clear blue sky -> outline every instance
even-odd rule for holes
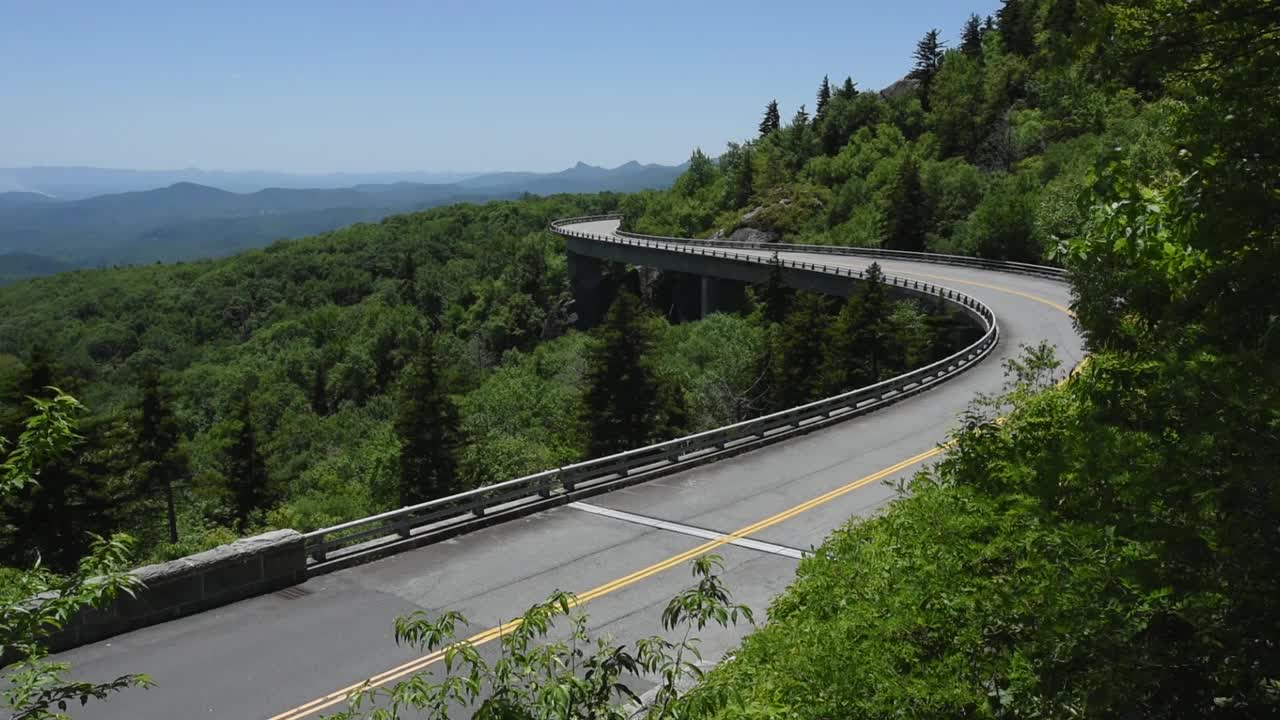
[[[777,96],[786,119],[801,102],[812,108],[814,90],[825,72],[835,80],[851,74],[863,89],[880,88],[905,74],[916,39],[934,25],[953,43],[968,12],[992,13],[999,0],[919,0],[800,2],[680,1],[428,0],[409,2],[130,0],[62,2],[0,0],[0,166],[65,165],[142,168],[258,169],[303,172],[416,170],[559,169],[579,160],[611,166],[630,160],[669,163],[682,161],[696,145],[716,155],[729,139],[750,137],[767,100]]]

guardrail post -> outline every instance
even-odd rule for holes
[[[327,553],[322,549],[318,549],[310,552],[310,557],[316,562],[324,562],[327,558]]]
[[[402,538],[409,538],[411,534],[411,528],[407,521],[397,528],[397,534]]]
[[[484,517],[486,509],[484,506],[473,508],[472,513],[474,517],[479,518]]]

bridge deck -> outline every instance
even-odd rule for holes
[[[473,621],[473,633],[490,628],[558,588],[589,594],[592,630],[627,640],[657,632],[664,602],[688,583],[688,563],[678,557],[715,540],[566,506],[376,562],[312,579],[290,596],[268,595],[121,636],[63,654],[81,676],[97,680],[125,672],[149,672],[158,684],[155,689],[127,691],[105,704],[94,703],[75,717],[140,720],[194,717],[296,719],[343,707],[309,702],[413,659],[413,653],[396,647],[391,637],[393,617],[415,610],[458,609]],[[1003,383],[1001,360],[1018,354],[1019,344],[1050,341],[1068,368],[1082,358],[1081,342],[1065,309],[1070,293],[1063,283],[1026,276],[895,260],[880,262],[886,273],[956,288],[984,302],[995,311],[1004,337],[986,362],[939,387],[878,412],[803,437],[714,464],[593,498],[592,505],[717,533],[733,532],[771,518],[747,537],[784,548],[808,549],[851,516],[872,513],[893,496],[881,481],[912,473],[920,464],[902,462],[933,450],[974,395],[997,391]],[[713,550],[726,558],[726,581],[739,599],[754,607],[762,621],[768,601],[792,580],[798,560],[766,549],[723,544]],[[749,627],[703,634],[705,655],[714,659],[733,646]],[[858,268],[871,264],[866,258],[782,253],[787,258]],[[793,515],[777,514],[840,488],[848,491]],[[611,237],[617,221],[605,221],[580,228]]]

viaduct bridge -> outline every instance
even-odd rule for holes
[[[1084,357],[1069,309],[1069,288],[1055,269],[943,256],[804,246],[762,246],[649,237],[621,232],[617,216],[556,221],[551,229],[565,237],[573,262],[617,261],[700,275],[700,309],[709,311],[732,296],[734,283],[765,281],[775,254],[788,286],[844,295],[872,262],[879,262],[894,292],[940,299],[964,310],[984,333],[976,343],[939,363],[863,389],[744,423],[542,473],[303,535],[286,531],[240,546],[197,579],[190,563],[149,569],[154,589],[67,644],[88,643],[60,654],[86,679],[103,679],[127,672],[148,672],[158,687],[128,691],[78,712],[77,717],[138,720],[189,718],[299,720],[342,709],[345,694],[368,678],[385,684],[439,664],[440,654],[419,657],[393,643],[392,620],[416,610],[459,610],[474,624],[460,633],[493,654],[502,624],[557,588],[577,592],[590,616],[592,631],[626,641],[656,632],[664,602],[689,583],[688,560],[712,551],[725,557],[725,579],[737,599],[759,611],[790,582],[803,555],[851,516],[872,514],[894,496],[887,482],[909,475],[934,458],[959,412],[978,394],[998,391],[1004,382],[1000,361],[1018,354],[1020,345],[1049,341],[1068,368]],[[704,655],[713,659],[732,648],[749,627],[704,634]],[[201,599],[175,610],[174,605],[193,592]]]

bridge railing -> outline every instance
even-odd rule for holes
[[[495,511],[514,511],[563,495],[624,482],[629,478],[666,474],[831,424],[920,392],[973,366],[993,350],[999,339],[999,329],[992,309],[974,298],[950,288],[921,281],[885,275],[885,283],[934,296],[960,308],[978,320],[985,332],[976,342],[946,358],[885,381],[775,413],[605,457],[580,462],[306,533],[306,550],[313,563],[374,551],[412,538],[416,531],[435,533],[464,527]],[[711,256],[747,263],[772,264],[773,258],[646,236],[604,236],[576,230],[566,225],[618,218],[617,214],[559,221],[551,225],[554,232],[594,240]],[[782,259],[779,264],[796,270],[857,278],[865,277],[861,270]]]
[[[679,242],[694,246],[744,249],[867,257],[877,259],[891,259],[976,268],[985,270],[1017,273],[1066,281],[1067,274],[1064,269],[1040,265],[1007,261],[999,261],[967,256],[855,247],[818,245],[680,239],[638,234],[619,230],[616,234],[624,238],[657,240],[670,243]]]
[[[743,249],[866,257],[882,259],[893,259],[976,268],[986,270],[1030,275],[1066,281],[1067,271],[1056,267],[1027,263],[986,259],[960,255],[842,246],[784,243],[767,243],[720,240],[703,240],[642,234],[618,230],[614,233],[621,237],[727,249]],[[554,232],[565,226],[587,222],[614,220],[621,220],[623,216],[616,213],[558,220],[551,224]]]

